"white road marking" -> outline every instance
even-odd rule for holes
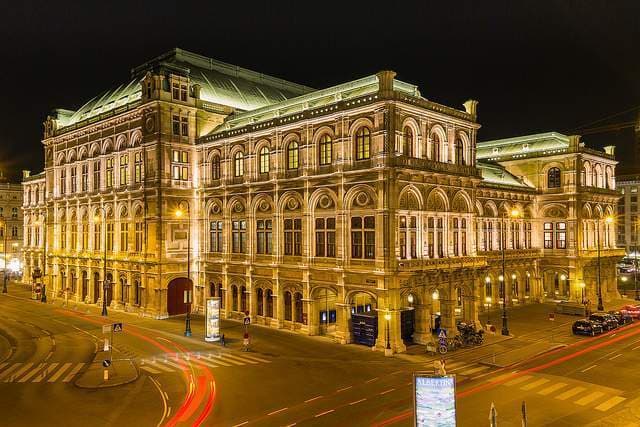
[[[538,394],[546,396],[568,385],[565,383],[557,383],[550,386],[539,391],[538,390]]]
[[[236,359],[225,354],[222,354],[218,356],[220,359],[224,358],[224,361],[235,365],[240,365],[240,366],[244,365],[250,362],[243,362],[236,360]],[[257,362],[253,362],[251,363],[255,363]]]
[[[231,364],[223,362],[219,356],[211,355],[206,357],[208,358],[207,359],[211,360],[215,363],[227,367],[232,366]]]
[[[632,348],[632,350],[636,350],[640,348],[640,346],[635,346],[637,347]]]
[[[610,358],[609,359],[609,360],[613,360],[619,357],[623,356],[623,354],[619,353],[621,354],[617,354],[617,355]]]
[[[565,400],[580,393],[585,390],[585,387],[581,387],[579,386],[571,389],[557,396],[556,395],[556,399],[561,400]]]
[[[331,409],[326,411],[315,415],[314,418],[317,418],[333,412],[334,412],[334,409]]]
[[[76,373],[86,364],[83,363],[78,363],[73,369],[62,381],[66,383],[70,381]]]
[[[305,400],[304,403],[308,403],[321,398],[324,396],[320,395],[318,396],[316,396],[316,397]]]
[[[362,402],[367,400],[366,398],[362,398],[362,399],[349,403],[350,406],[351,404],[351,406]]]
[[[19,380],[18,382],[22,383],[27,381],[38,373],[42,368],[46,366],[46,363],[40,363],[39,365],[26,375]]]
[[[182,368],[184,367],[180,365],[172,362],[168,360],[162,360],[161,362],[167,365],[171,366],[180,370],[184,369]]]
[[[153,374],[160,374],[161,372],[161,371],[154,369],[148,366],[141,366],[140,369],[150,373]]]
[[[8,368],[3,372],[0,375],[0,380],[4,378],[9,374],[20,367],[23,364],[19,363],[16,363]]]
[[[529,380],[529,379],[534,378],[530,375],[524,375],[526,376],[519,377],[505,383],[506,386],[511,386],[516,385]]]
[[[167,403],[166,394],[161,389],[159,382],[153,378],[150,378],[151,380],[158,390],[160,394],[163,401],[163,413],[162,417],[158,423],[156,427],[160,427],[162,424],[167,415],[168,407]]]
[[[222,365],[209,361],[209,359],[200,359],[194,362],[197,364],[202,364],[208,366],[212,368],[218,368]]]
[[[15,373],[10,376],[10,377],[5,379],[4,382],[11,382],[15,380],[22,375],[34,365],[34,363],[29,362],[31,363],[27,363],[20,369]]]
[[[604,393],[597,391],[596,391],[587,395],[576,401],[574,402],[577,404],[582,406],[586,406],[586,405],[603,396],[604,396]]]
[[[248,424],[248,421],[244,421],[244,422],[234,425],[233,427],[240,427],[244,425]]]
[[[232,360],[236,360],[240,362],[252,364],[259,364],[259,362],[241,357],[236,355],[233,355],[228,353],[224,353],[223,356],[224,357],[232,359]]]
[[[271,363],[271,360],[264,359],[253,355],[243,354],[242,357],[246,359],[249,359],[254,360],[260,362],[267,363]]]
[[[55,369],[59,364],[58,362],[54,362],[49,365],[45,370],[32,381],[33,383],[37,383],[43,380],[47,376],[55,370]]]
[[[520,388],[521,390],[526,391],[533,390],[533,389],[549,382],[551,380],[544,378],[538,380],[531,383],[525,385]]]
[[[174,372],[174,370],[161,365],[159,361],[151,361],[151,364],[156,368],[166,372]]]
[[[385,391],[379,393],[379,395],[383,395],[391,392],[395,390],[395,388],[390,388],[392,389],[389,389]]]
[[[487,366],[481,366],[476,368],[475,368],[460,372],[461,376],[462,375],[468,376],[488,369],[490,368]]]
[[[378,378],[379,377],[375,377],[370,379],[366,381],[364,382],[366,383],[370,383],[377,380]]]
[[[584,369],[585,370],[579,371],[582,373],[586,372],[596,367],[598,365],[593,365],[589,367]]]
[[[353,387],[352,385],[345,387],[337,390],[336,393],[340,393],[341,392],[349,389]]]
[[[603,412],[608,410],[620,403],[627,399],[626,398],[619,396],[614,396],[594,408],[596,409]]]
[[[1,364],[0,365],[0,371],[9,364],[6,362]]]
[[[73,363],[69,362],[61,366],[57,372],[51,377],[49,378],[48,382],[55,382],[68,368],[72,366],[72,364]]]

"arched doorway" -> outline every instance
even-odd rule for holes
[[[337,293],[331,289],[327,288],[319,288],[313,293],[314,306],[318,317],[316,319],[319,327],[318,331],[320,335],[327,335],[335,333],[337,318],[336,304],[337,300]]]
[[[377,305],[375,297],[369,293],[361,292],[356,292],[349,295],[348,299],[350,307],[351,325],[351,339],[353,343],[364,345],[371,347],[375,345],[378,333],[378,314],[376,310]]]
[[[167,289],[167,312],[169,316],[178,315],[187,313],[188,305],[184,303],[184,291],[191,290],[192,287],[189,279],[181,277],[182,278],[176,278],[169,282]]]

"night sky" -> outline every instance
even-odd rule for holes
[[[419,85],[423,97],[458,108],[468,97],[479,100],[480,141],[554,130],[567,133],[624,110],[630,112],[593,125],[634,121],[640,101],[640,1],[486,1],[355,2],[297,1],[286,2],[267,1],[141,2],[53,2],[15,1],[4,7],[0,17],[2,103],[0,107],[0,166],[16,178],[24,167],[38,173],[42,168],[42,122],[53,107],[75,109],[100,92],[129,79],[130,69],[172,48],[177,47],[320,89],[387,69],[396,71],[399,79]],[[624,166],[633,166],[633,130],[629,129],[582,138],[591,146],[615,144]]]

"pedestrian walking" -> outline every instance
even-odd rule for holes
[[[221,336],[221,344],[224,348],[225,345],[226,347],[225,336],[223,333]]]

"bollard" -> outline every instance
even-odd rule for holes
[[[104,369],[103,374],[103,379],[104,381],[108,381],[109,377],[109,374],[108,369]]]

